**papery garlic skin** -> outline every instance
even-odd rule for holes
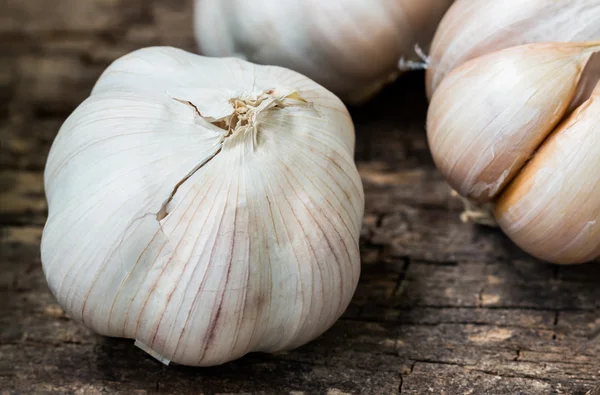
[[[557,263],[582,263],[600,257],[600,82],[591,98],[574,112],[547,140],[533,158],[521,171],[497,202],[495,212],[498,223],[505,233],[523,249],[538,258]]]
[[[583,71],[581,78],[579,82],[577,91],[571,103],[567,113],[571,113],[589,98],[590,98],[596,84],[596,83],[600,81],[600,52],[599,52],[592,55]]]
[[[362,184],[353,160],[355,139],[352,121],[342,102],[327,90],[299,74],[282,68],[255,65],[242,60],[206,58],[171,48],[156,47],[138,50],[115,61],[103,74],[90,95],[64,123],[52,147],[44,176],[50,214],[42,238],[42,263],[51,290],[68,314],[100,334],[135,339],[158,358],[187,365],[206,366],[224,363],[252,351],[272,352],[294,348],[313,339],[329,328],[347,307],[357,284],[360,268],[358,241],[364,207]]]
[[[457,68],[444,79],[432,98],[427,117],[427,130],[429,143],[435,163],[446,177],[450,185],[461,195],[480,202],[486,202],[494,198],[519,170],[543,140],[563,117],[573,97],[582,71],[592,52],[587,44],[535,44],[513,47],[474,59]]]
[[[437,25],[453,0],[341,0],[335,1],[307,0],[263,0],[259,2],[248,0],[225,1],[221,0],[195,0],[195,28],[197,41],[202,54],[213,56],[239,56],[260,64],[274,64],[295,70],[313,79],[346,100],[352,102],[359,102],[378,90],[399,72],[398,63],[401,58],[419,61],[414,49],[416,44],[427,51]]]
[[[457,0],[450,8],[440,23],[431,45],[429,66],[427,72],[427,93],[430,97],[444,79],[452,70],[471,59],[506,48],[537,42],[578,42],[600,40],[600,0]],[[596,70],[595,81],[590,82],[592,89],[600,75]]]

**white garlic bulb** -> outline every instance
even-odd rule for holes
[[[276,0],[253,1],[249,0],[195,0],[195,26],[197,40],[201,53],[211,56],[239,56],[261,64],[274,64],[298,71],[328,88],[345,100],[356,102],[363,100],[397,75],[399,59],[418,60],[415,50],[415,44],[427,51],[437,25],[453,0],[338,0],[334,1]]]
[[[90,95],[63,124],[50,152],[44,177],[50,213],[42,239],[42,263],[49,286],[61,305],[75,319],[103,335],[136,339],[138,345],[165,362],[204,366],[220,364],[253,351],[272,352],[294,348],[319,336],[344,312],[354,292],[360,272],[358,241],[364,207],[364,197],[360,178],[353,160],[355,139],[352,121],[343,103],[331,93],[300,74],[280,67],[258,66],[239,59],[207,58],[171,48],[156,47],[138,50],[115,61],[100,78]]]
[[[435,34],[431,47],[429,63],[427,71],[427,92],[430,97],[448,73],[467,61],[498,50],[530,43],[543,42],[570,42],[587,41],[600,39],[600,0],[567,0],[563,1],[547,0],[457,0],[443,17]],[[596,78],[600,78],[600,55],[593,72]],[[582,95],[582,102],[596,84],[591,81],[586,87],[587,93]]]
[[[477,202],[493,202],[491,209],[499,225],[515,243],[534,256],[555,263],[579,263],[600,257],[600,184],[598,139],[600,84],[589,99],[564,121],[586,64],[594,53],[600,52],[600,42],[581,43],[539,43],[507,48],[466,62],[449,73],[433,94],[427,116],[427,134],[434,161],[454,189],[462,196]]]

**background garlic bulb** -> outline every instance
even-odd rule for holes
[[[348,101],[361,101],[398,74],[398,63],[401,58],[419,60],[415,52],[415,44],[427,51],[436,26],[453,0],[338,0],[334,1],[276,0],[196,0],[195,17],[196,36],[201,53],[211,56],[240,56],[261,64],[275,64],[295,70],[313,79]]]
[[[432,41],[427,76],[427,92],[430,97],[448,73],[458,66],[469,60],[504,48],[538,42],[567,42],[588,41],[600,39],[600,0],[570,0],[566,1],[544,0],[457,0],[443,17]],[[600,55],[593,58],[593,64],[588,65],[590,76],[584,76],[585,81],[592,81],[582,85],[583,92],[575,98],[579,104],[588,97],[595,85],[594,80],[600,77]]]
[[[431,100],[427,121],[428,138],[435,162],[450,184],[461,195],[477,202],[496,201],[495,216],[501,228],[524,250],[542,259],[557,263],[578,263],[597,258],[600,254],[600,152],[598,148],[600,87],[569,117],[559,124],[567,114],[583,70],[591,56],[600,50],[600,42],[582,43],[541,43],[512,47],[470,60],[450,72],[435,91]]]
[[[64,123],[51,149],[44,176],[50,215],[42,239],[42,262],[51,290],[67,313],[102,335],[135,338],[140,346],[161,360],[190,365],[216,365],[239,357],[250,351],[272,352],[296,347],[320,335],[342,314],[352,297],[360,272],[358,241],[364,206],[362,185],[353,160],[354,128],[343,102],[322,87],[295,72],[283,68],[259,66],[237,59],[206,58],[175,49],[155,47],[139,50],[115,61],[100,78],[91,94]]]

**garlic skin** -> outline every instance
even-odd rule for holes
[[[600,81],[600,52],[593,54],[584,69],[579,83],[577,92],[574,97],[567,113],[571,113],[588,99],[591,95],[596,83]]]
[[[489,53],[510,47],[539,42],[582,42],[600,39],[600,0],[570,0],[566,1],[544,0],[457,0],[450,8],[441,21],[433,39],[429,55],[430,59],[426,77],[427,95],[431,97],[444,78],[454,69],[467,61]],[[588,94],[600,77],[600,66],[598,66],[589,85]],[[595,61],[600,65],[600,56]],[[587,97],[583,97],[580,103]]]
[[[259,2],[248,0],[195,0],[195,25],[196,37],[201,53],[210,56],[238,56],[260,64],[274,64],[295,70],[313,79],[348,102],[362,102],[399,74],[398,63],[400,59],[419,61],[414,49],[416,44],[427,51],[437,25],[453,0],[368,0],[309,1],[303,0],[263,0]]]
[[[557,43],[553,44],[532,44],[510,48],[479,57],[460,66],[446,77],[432,97],[427,117],[427,134],[434,161],[454,189],[461,195],[478,202],[489,202],[511,180],[542,141],[549,134],[564,115],[575,93],[575,89],[584,67],[594,49],[592,44]]]
[[[219,365],[253,351],[273,352],[295,348],[315,338],[329,328],[346,309],[356,287],[360,270],[358,241],[364,208],[364,193],[353,159],[355,141],[353,123],[344,105],[336,96],[302,75],[283,68],[251,64],[243,60],[207,58],[173,48],[155,47],[138,50],[115,61],[101,76],[90,95],[63,124],[53,144],[44,174],[49,213],[41,245],[43,269],[52,292],[69,315],[102,335],[136,339],[138,345],[162,361],[197,366]]]
[[[498,223],[505,233],[527,252],[541,259],[558,263],[582,263],[600,257],[600,178],[598,170],[600,166],[600,82],[591,97],[562,123],[543,145],[531,161],[527,164],[501,196],[496,205],[495,213]]]

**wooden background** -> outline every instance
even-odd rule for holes
[[[276,355],[252,354],[236,362],[213,368],[165,367],[133,346],[132,341],[97,337],[65,316],[47,289],[39,259],[39,242],[46,211],[41,175],[50,144],[63,120],[86,97],[99,74],[112,60],[134,49],[152,45],[173,45],[194,51],[190,0],[0,0],[0,191],[2,235],[0,243],[0,393],[87,393],[322,394],[593,394],[600,378],[600,264],[565,267],[546,265],[523,254],[498,231],[460,223],[458,217],[462,206],[454,200],[429,156],[423,127],[427,105],[422,93],[422,73],[403,78],[372,102],[351,111],[357,127],[357,162],[365,185],[367,204],[362,238],[363,274],[353,302],[343,318],[317,340],[297,350]]]

